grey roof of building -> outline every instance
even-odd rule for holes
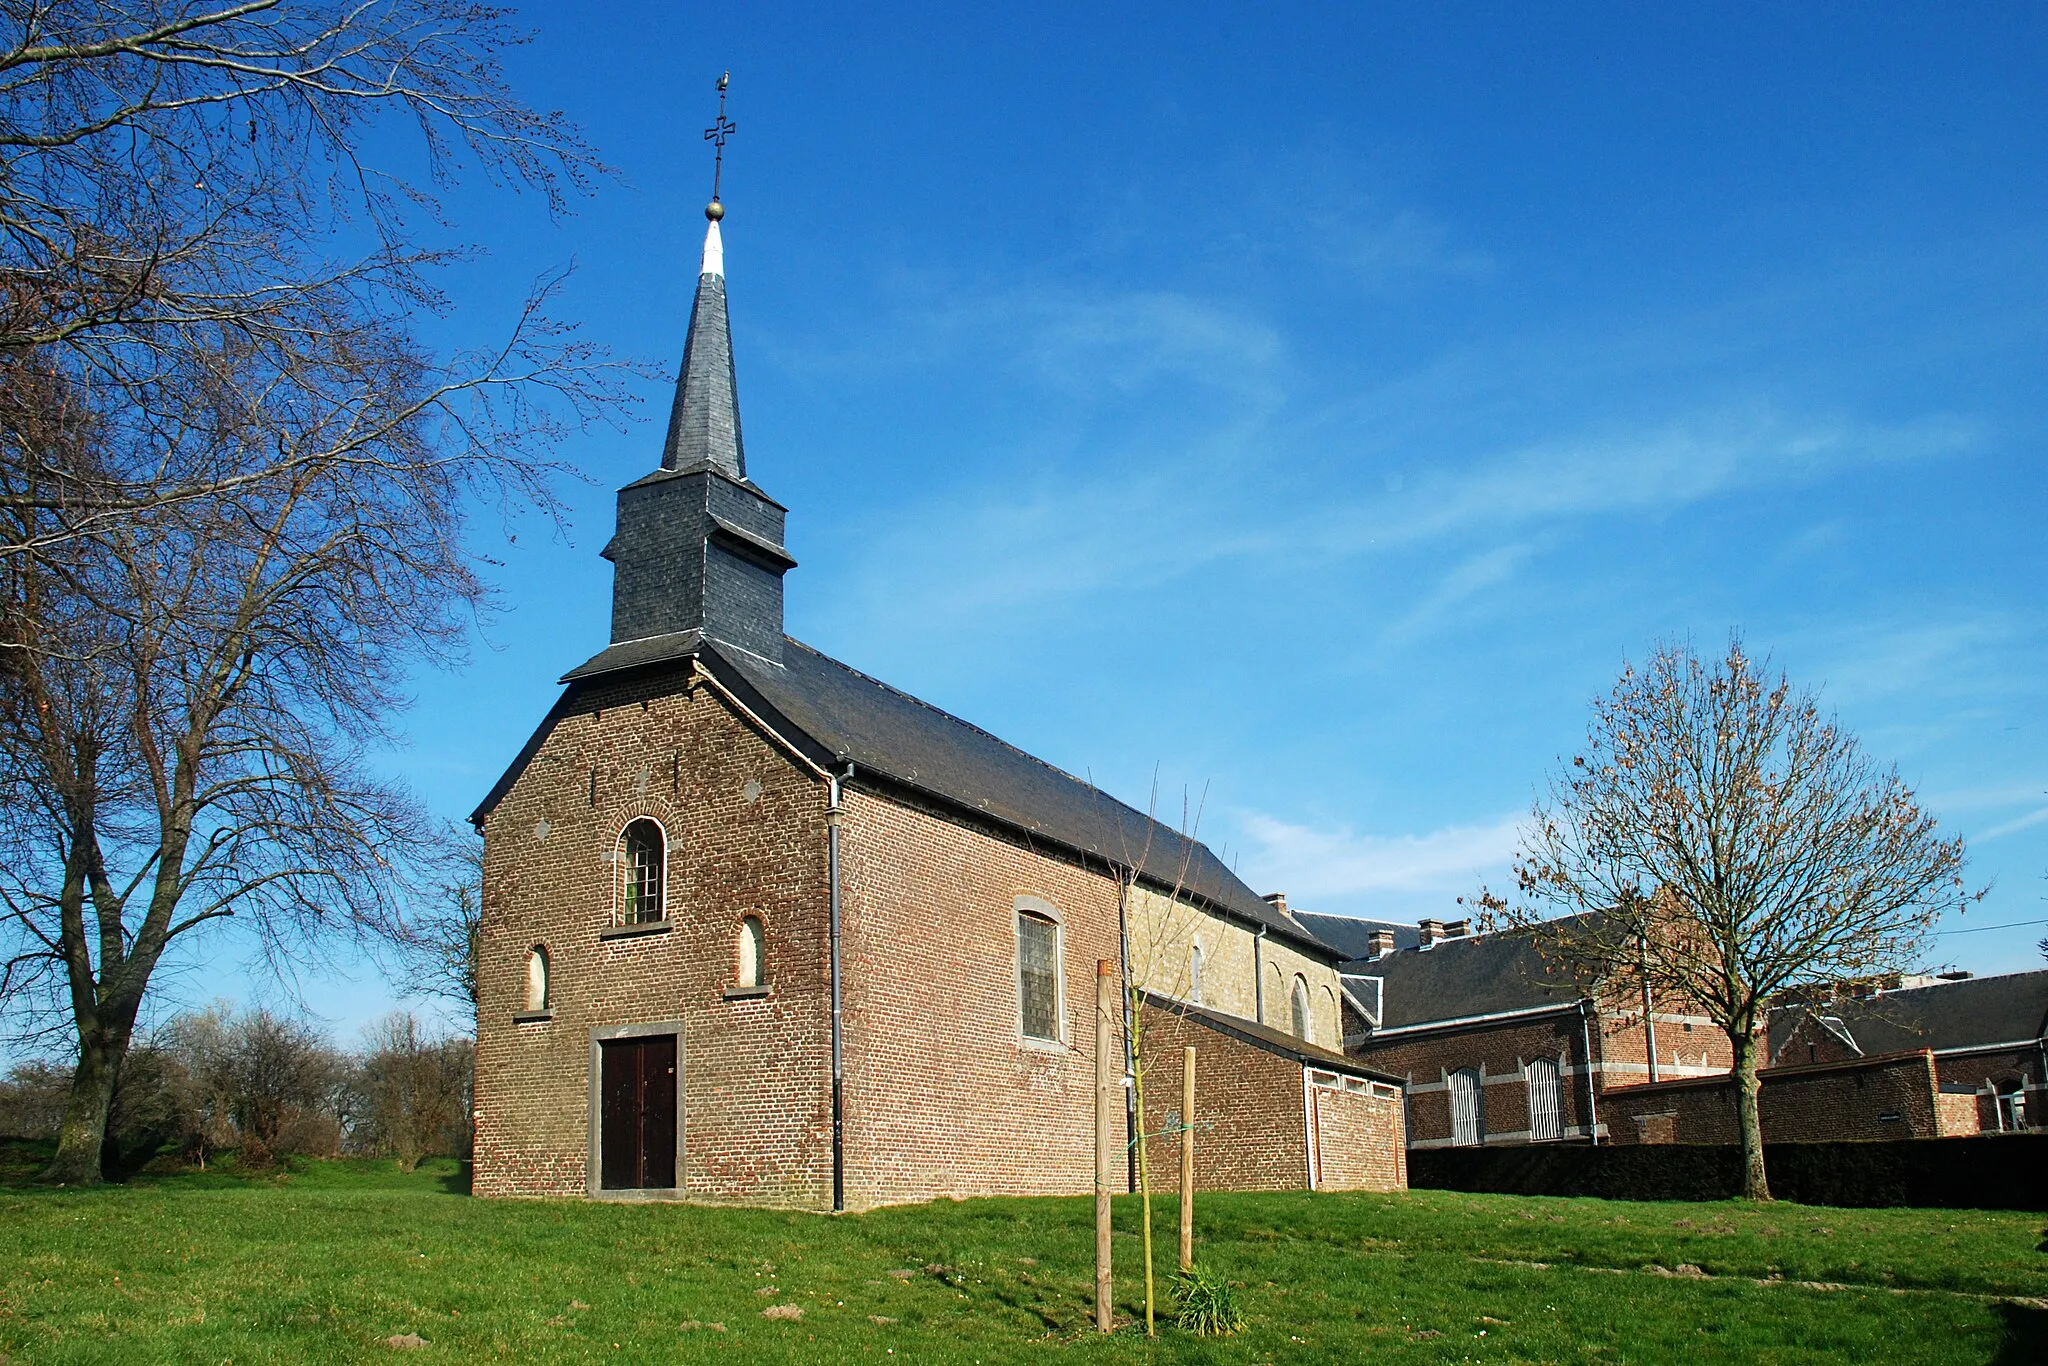
[[[1137,871],[1157,887],[1177,887],[1226,914],[1334,965],[1341,954],[1253,891],[1207,848],[1077,778],[928,703],[880,682],[790,637],[780,665],[682,633],[611,647],[566,676],[573,693],[578,683],[631,668],[678,665],[694,656],[821,767],[852,762],[856,781],[885,779],[1031,837]],[[539,744],[538,733],[472,816],[479,820],[493,807]],[[542,730],[571,702],[566,695]]]
[[[1381,978],[1384,984],[1379,1031],[1529,1009],[1566,1006],[1586,996],[1586,987],[1563,969],[1546,961],[1527,933],[1504,933],[1462,937],[1437,942],[1433,947],[1402,950],[1373,961],[1344,965],[1343,973]]]
[[[747,477],[736,395],[736,377],[729,330],[724,276],[707,272],[699,277],[662,460],[662,468],[676,472],[710,467],[741,481]]]
[[[1275,1028],[1177,999],[1148,992],[1143,994],[1149,1008],[1167,1011],[1186,1017],[1212,1029],[1305,1064],[1405,1086],[1404,1078],[1365,1065],[1341,1052],[1322,1047]]]
[[[1394,933],[1396,950],[1420,948],[1419,927],[1415,924],[1294,910],[1293,916],[1319,938],[1336,948],[1346,956],[1345,973],[1361,973],[1372,961],[1371,935],[1377,930],[1389,930]]]
[[[1977,978],[1879,993],[1871,997],[1839,999],[1822,1005],[1784,1007],[1771,1013],[1769,1056],[1775,1057],[1788,1041],[1794,1028],[1808,1012],[1838,1026],[1864,1056],[1928,1049],[1942,1050],[1979,1048],[2040,1039],[2048,1028],[2048,969],[2024,973]]]

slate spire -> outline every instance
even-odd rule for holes
[[[720,643],[779,664],[783,642],[783,574],[795,564],[783,544],[786,511],[747,476],[742,448],[727,310],[720,221],[725,207],[715,199],[705,208],[709,226],[661,467],[619,491],[616,533],[602,553],[614,565],[612,647],[568,676],[573,677],[683,656],[706,643]]]
[[[708,224],[698,282],[662,460],[662,468],[677,471],[712,469],[738,480],[746,478],[725,288],[723,250],[719,219],[714,216]]]

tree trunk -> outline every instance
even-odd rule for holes
[[[1737,1091],[1737,1115],[1743,1161],[1743,1198],[1756,1201],[1771,1201],[1765,1162],[1760,1120],[1760,1085],[1756,1039],[1753,1032],[1745,1030],[1731,1035]]]
[[[103,1181],[102,1155],[113,1094],[126,1047],[126,1037],[102,1028],[91,1030],[81,1042],[80,1053],[60,1131],[56,1156],[41,1178],[45,1183],[67,1185],[97,1185]]]

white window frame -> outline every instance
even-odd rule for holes
[[[763,988],[769,984],[766,959],[765,921],[759,913],[748,911],[739,916],[738,933],[735,943],[735,966],[734,985],[741,989]],[[751,979],[746,969],[749,949],[754,959]]]
[[[548,1013],[553,1009],[551,956],[545,944],[537,944],[530,946],[526,961],[524,1004],[521,1014],[536,1015]],[[536,984],[539,988],[536,1000]]]
[[[1014,997],[1017,1035],[1020,1045],[1029,1048],[1064,1051],[1067,1033],[1066,1024],[1064,917],[1050,901],[1036,895],[1020,894],[1013,898],[1011,918]],[[1027,1033],[1025,1028],[1021,920],[1027,916],[1049,923],[1053,931],[1053,973],[1054,977],[1053,1036],[1049,1037]]]

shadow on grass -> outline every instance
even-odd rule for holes
[[[1994,1366],[2037,1366],[2048,1359],[2048,1310],[2009,1302],[1995,1306],[2005,1332],[1999,1353],[1994,1359]]]
[[[437,1180],[442,1193],[465,1196],[472,1194],[473,1180],[473,1164],[466,1161],[457,1163],[455,1170],[442,1174]]]

